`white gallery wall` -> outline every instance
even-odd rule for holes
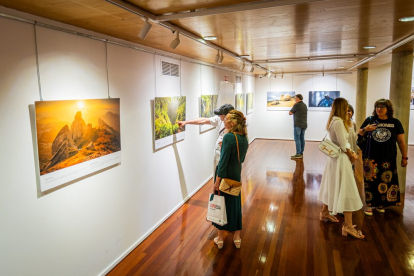
[[[356,96],[356,71],[349,74],[338,74],[312,75],[285,75],[282,80],[279,74],[276,79],[264,77],[256,79],[255,100],[254,98],[256,120],[254,124],[256,129],[256,138],[275,139],[284,139],[293,140],[293,118],[288,113],[288,111],[266,111],[267,91],[294,91],[303,95],[305,104],[308,104],[309,91],[340,91],[340,96],[346,98],[351,105],[355,108]],[[372,114],[375,101],[381,98],[389,98],[391,70],[391,62],[373,69],[369,69],[368,75],[367,104],[366,116],[371,116]],[[326,123],[330,112],[309,110],[308,113],[308,128],[305,135],[305,139],[311,141],[321,141],[325,134]],[[414,130],[414,112],[410,111],[410,130]],[[414,141],[413,131],[409,131],[408,144],[413,145]],[[359,111],[355,109],[355,114]]]
[[[38,52],[41,84],[43,100],[99,99],[108,97],[108,83],[110,97],[121,99],[121,127],[122,163],[116,166],[88,176],[46,195],[39,194],[36,179],[35,161],[37,157],[33,147],[33,124],[29,110],[35,102],[40,100],[37,76],[34,33],[33,25],[0,17],[0,54],[1,58],[0,69],[0,168],[1,172],[0,215],[1,226],[0,245],[0,275],[98,275],[106,272],[147,236],[188,198],[208,181],[212,175],[213,148],[217,135],[216,129],[200,134],[199,126],[187,125],[184,141],[157,151],[153,150],[152,100],[156,96],[166,96],[177,92],[158,85],[157,90],[154,75],[154,64],[160,60],[161,56],[108,43],[108,80],[106,68],[106,46],[104,42],[41,27],[37,27]],[[186,97],[187,119],[199,118],[199,97],[204,94],[231,93],[220,96],[234,100],[233,91],[220,92],[220,83],[227,74],[230,82],[235,82],[235,73],[191,62],[181,61],[181,94]],[[248,91],[254,92],[255,80],[252,76],[242,75]],[[255,138],[254,113],[249,116],[250,140]]]
[[[275,79],[266,77],[256,78],[255,101],[255,118],[256,138],[277,139],[284,139],[293,140],[293,116],[289,115],[289,110],[277,111],[267,111],[267,91],[294,91],[298,94],[302,94],[305,102],[308,106],[309,91],[340,91],[340,96],[346,98],[351,105],[355,105],[356,72],[351,74],[338,74],[312,75],[285,75],[282,79],[280,75]],[[324,137],[326,124],[329,114],[327,111],[313,111],[308,111],[308,126],[305,136],[306,140],[320,141]]]

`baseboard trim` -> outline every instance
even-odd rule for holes
[[[100,275],[105,275],[108,273],[117,265],[129,254],[139,245],[149,236],[163,223],[171,216],[181,207],[196,193],[212,179],[213,175],[211,175],[198,187],[182,201],[170,212],[146,233],[140,238],[131,246],[120,256],[111,264],[100,273]]]

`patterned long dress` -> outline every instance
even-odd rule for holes
[[[366,148],[363,152],[364,177],[366,205],[370,207],[384,208],[390,206],[401,205],[400,197],[400,193],[397,169],[397,163],[396,159],[397,153],[397,147],[396,143],[398,134],[403,134],[404,130],[400,121],[395,118],[391,118],[384,120],[378,118],[368,117],[360,127],[363,128],[372,122],[373,119],[378,122],[377,129],[371,132],[372,138],[367,140]]]

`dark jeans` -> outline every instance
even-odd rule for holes
[[[298,127],[294,127],[294,138],[296,146],[296,155],[302,155],[304,151],[305,144],[305,140],[304,138],[306,129],[303,129]]]

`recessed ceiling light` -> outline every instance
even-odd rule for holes
[[[350,63],[354,61],[352,60],[347,60],[346,62]]]
[[[240,57],[245,58],[249,58],[251,56],[247,54],[248,55],[240,55]]]
[[[343,69],[345,67],[343,66],[338,66],[338,69]]]
[[[215,36],[206,36],[202,38],[205,40],[215,40],[218,38]]]
[[[367,49],[373,49],[377,47],[375,46],[365,46],[362,48]]]
[[[414,21],[414,16],[410,16],[408,17],[404,17],[399,19],[399,21],[403,22],[407,22]]]

